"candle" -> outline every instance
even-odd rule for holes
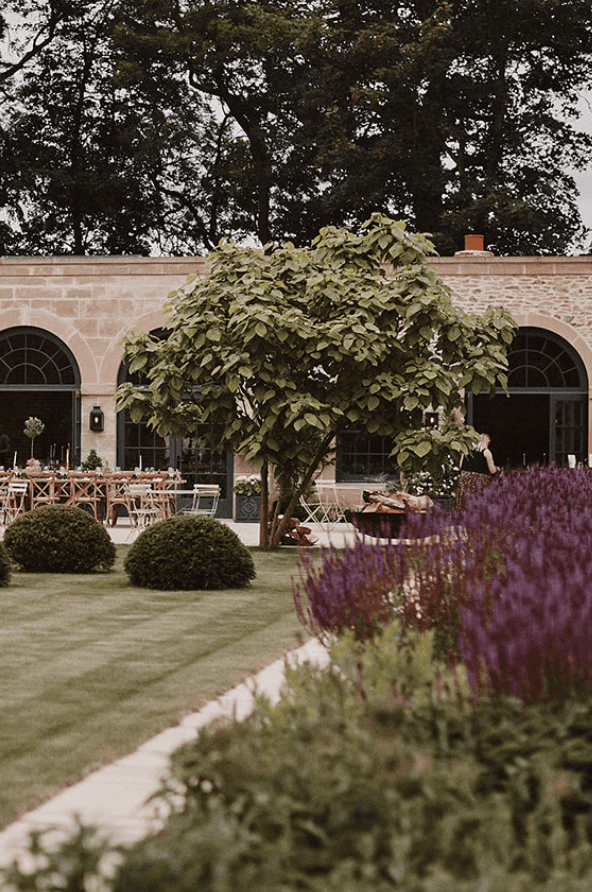
[[[142,456],[140,453],[139,462],[139,466],[141,472],[142,470]]]
[[[13,463],[13,467],[16,468],[17,464],[17,451],[15,451],[14,456]]]
[[[66,450],[66,470],[69,470],[69,443],[68,446]]]

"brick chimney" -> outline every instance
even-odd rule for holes
[[[464,240],[464,251],[477,251],[484,252],[484,236],[476,234],[466,234]]]
[[[467,234],[464,239],[465,243],[464,250],[462,251],[455,252],[455,256],[472,257],[488,257],[493,256],[493,253],[484,249],[484,236],[480,234]]]

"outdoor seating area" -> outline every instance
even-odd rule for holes
[[[185,482],[178,472],[158,471],[134,471],[30,470],[15,469],[0,473],[0,526],[7,527],[24,513],[48,505],[64,505],[82,508],[90,512],[98,522],[115,527],[122,508],[132,528],[142,529],[157,521],[182,513],[215,516],[220,494],[220,486],[195,484],[191,490],[182,488]]]

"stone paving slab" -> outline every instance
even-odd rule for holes
[[[355,527],[348,523],[340,523],[328,528],[322,524],[308,524],[312,531],[312,536],[318,539],[317,546],[328,546],[331,542],[336,547],[342,547],[346,544],[350,544],[354,542],[356,535]],[[236,532],[243,544],[252,547],[259,545],[259,523],[239,523],[224,519],[220,520]],[[138,535],[138,531],[122,520],[113,527],[106,527],[113,542],[117,544],[131,544]]]
[[[28,835],[34,830],[51,831],[45,838],[47,844],[53,845],[68,836],[75,829],[77,818],[85,825],[93,825],[114,843],[130,844],[161,827],[168,814],[165,802],[150,801],[168,775],[169,759],[172,752],[182,745],[196,739],[199,730],[217,718],[234,716],[241,721],[252,712],[256,695],[265,695],[273,704],[279,700],[285,677],[285,662],[292,666],[305,662],[312,662],[323,667],[329,660],[327,650],[314,638],[305,644],[197,711],[185,716],[178,725],[167,729],[140,745],[136,751],[92,773],[78,783],[64,790],[37,808],[25,814],[0,833],[0,868],[16,861],[25,869],[31,869],[32,864],[27,852]]]

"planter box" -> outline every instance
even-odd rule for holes
[[[248,495],[236,494],[235,501],[235,518],[236,522],[248,522],[258,523],[260,520],[260,495]]]
[[[442,507],[449,512],[452,512],[454,505],[454,498],[451,496],[441,496],[433,498],[434,502],[438,504]]]

